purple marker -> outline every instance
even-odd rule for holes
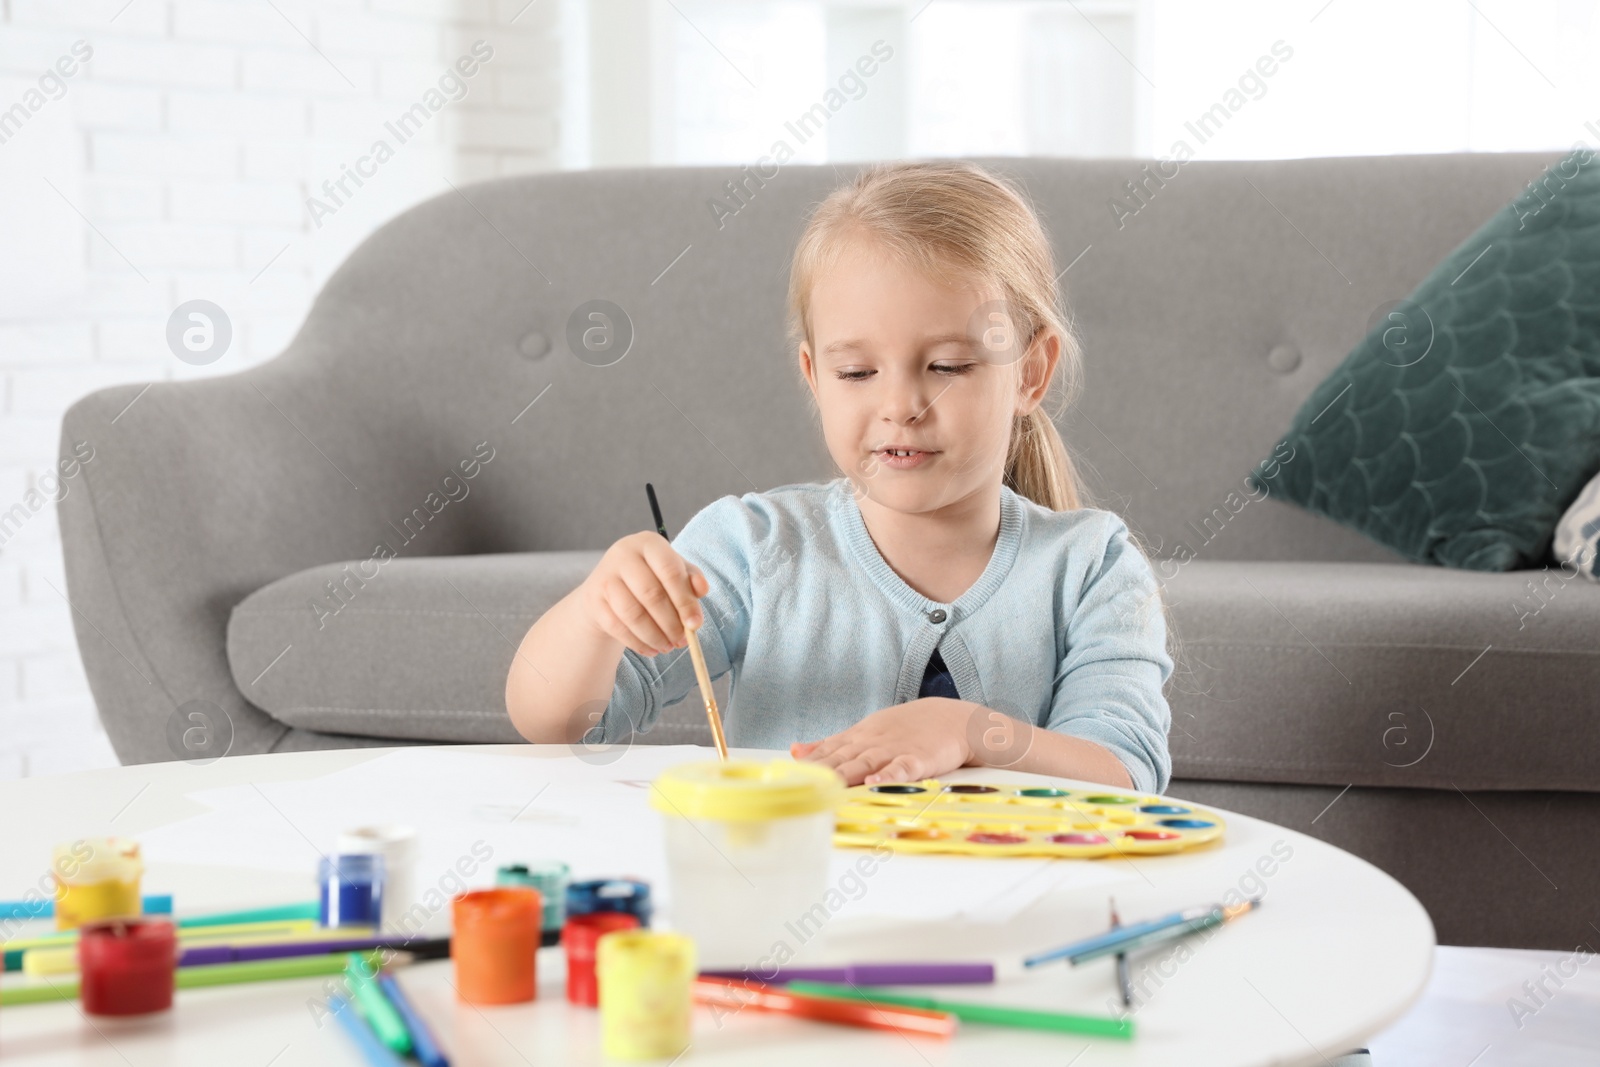
[[[990,963],[944,962],[902,962],[898,963],[868,963],[782,968],[771,974],[756,971],[736,970],[708,970],[699,973],[708,977],[749,978],[763,982],[779,984],[795,981],[822,981],[867,986],[902,985],[973,984],[993,983],[995,967]]]

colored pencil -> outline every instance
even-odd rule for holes
[[[0,919],[54,918],[54,900],[41,899],[34,901],[10,901],[0,902]],[[172,914],[173,900],[171,894],[144,895],[141,901],[142,915],[168,915]]]
[[[1133,1037],[1133,1024],[1131,1020],[1053,1012],[983,1003],[949,1001],[937,998],[890,993],[879,990],[861,991],[849,986],[814,982],[794,982],[787,988],[794,992],[862,1001],[878,1005],[893,1005],[948,1012],[965,1021],[1022,1028],[1075,1033],[1104,1037],[1129,1038]]]
[[[825,996],[818,996],[769,987],[758,982],[701,975],[693,983],[693,996],[698,1003],[737,1010],[747,1008],[825,1022],[901,1032],[911,1032],[946,1038],[954,1034],[958,1025],[957,1017],[950,1012],[916,1007],[879,1005]]]
[[[378,1067],[404,1067],[404,1062],[383,1044],[347,999],[337,993],[328,997],[328,1009],[371,1066]]]
[[[995,982],[995,972],[993,963],[957,962],[883,962],[780,968],[771,974],[759,973],[751,975],[747,970],[704,970],[700,976],[745,979],[778,986],[793,981],[823,981],[857,986],[896,985],[983,984]]]
[[[272,960],[176,968],[174,985],[181,989],[338,974],[344,972],[345,962],[343,956],[331,954],[282,960]],[[41,984],[0,989],[0,1006],[4,1006],[75,999],[79,996],[79,980],[72,978]],[[413,961],[404,953],[397,953],[387,964],[391,966],[403,966]]]
[[[1190,924],[1213,916],[1225,921],[1253,908],[1258,901],[1250,901],[1232,908],[1232,915],[1221,904],[1187,909],[1153,920],[1124,926],[1075,942],[1026,957],[1023,962],[1025,967],[1031,967],[1065,957],[1075,964],[1138,946],[1146,936],[1171,929],[1183,929],[1186,933]]]
[[[385,971],[380,971],[376,981],[403,1020],[412,1040],[413,1054],[424,1067],[449,1067],[449,1062],[431,1029],[411,1003],[395,976]]]
[[[1260,904],[1257,899],[1230,907],[1218,906],[1198,916],[1190,917],[1179,923],[1164,925],[1157,929],[1146,931],[1126,940],[1107,946],[1100,946],[1068,956],[1069,963],[1076,966],[1119,951],[1128,952],[1177,940],[1228,922],[1252,910]]]
[[[716,748],[722,761],[727,761],[729,756],[720,716],[704,656],[697,634],[697,628],[685,625],[686,640]],[[646,483],[647,493],[658,532],[670,542],[652,483]]]

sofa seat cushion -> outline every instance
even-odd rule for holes
[[[1167,590],[1177,666],[1167,691],[1174,718],[1170,737],[1175,778],[1455,789],[1540,789],[1600,791],[1600,702],[1600,588],[1557,567],[1492,574],[1409,564],[1157,560],[1153,563]]]
[[[1168,596],[1177,668],[1168,684],[1175,777],[1303,784],[1600,791],[1594,752],[1600,749],[1600,587],[1559,569],[1488,574],[1410,564],[1237,562],[1154,560]],[[251,701],[287,725],[325,733],[458,742],[518,741],[504,709],[504,681],[520,638],[545,610],[581,582],[599,559],[599,552],[546,552],[387,560],[370,579],[354,563],[322,565],[270,583],[235,606],[228,626],[228,653],[234,680]],[[669,706],[642,743],[710,743],[698,700]]]
[[[411,558],[328,564],[292,574],[252,592],[232,610],[227,633],[228,662],[235,682],[250,701],[282,722],[305,730],[396,739],[484,743],[521,741],[505,710],[504,690],[509,667],[523,636],[542,613],[582,581],[603,554],[594,550]],[[664,710],[662,721],[645,739],[652,743],[698,743],[710,737],[698,702]]]

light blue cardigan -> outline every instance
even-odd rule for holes
[[[869,535],[846,478],[826,483],[802,483],[717,499],[698,512],[671,543],[681,555],[701,569],[710,583],[699,638],[711,678],[734,672],[723,716],[729,745],[787,750],[791,742],[822,740],[880,709],[916,699],[928,660],[937,645],[962,698],[1030,723],[1101,744],[1122,759],[1137,790],[1160,793],[1170,780],[1170,711],[1161,689],[1173,670],[1154,573],[1117,514],[1092,508],[1056,513],[1002,485],[999,535],[988,565],[976,582],[953,603],[933,602],[908,586],[885,561]],[[691,659],[681,647],[651,658],[625,649],[606,712],[587,740],[613,742],[627,735],[629,722],[643,733],[656,723],[662,707],[699,693]]]

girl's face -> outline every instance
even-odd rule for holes
[[[826,445],[837,466],[853,481],[857,493],[898,512],[932,512],[981,493],[995,492],[1002,479],[1015,416],[1031,411],[1042,399],[1059,356],[1059,338],[1044,336],[1024,360],[1019,358],[996,292],[947,288],[857,240],[844,251],[835,268],[816,281],[811,296],[811,343],[801,342],[798,359],[819,407]],[[891,451],[913,450],[911,457],[896,457]]]

